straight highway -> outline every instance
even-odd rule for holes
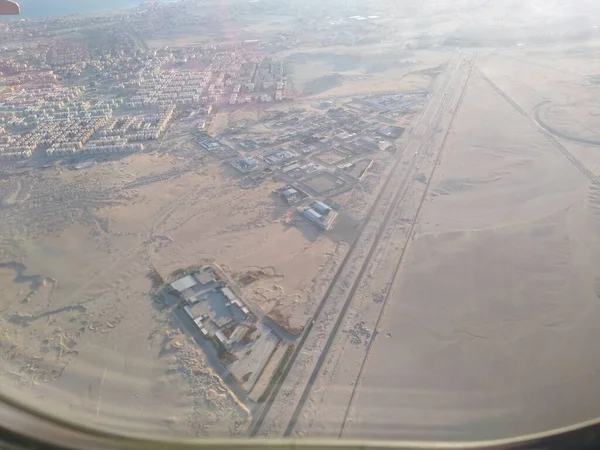
[[[379,334],[379,325],[389,300],[393,300],[391,293],[409,244],[417,229],[422,208],[425,203],[435,170],[439,164],[444,147],[463,99],[466,86],[474,65],[473,60],[470,70],[457,72],[447,97],[435,120],[428,128],[414,168],[411,175],[407,177],[386,227],[383,237],[377,244],[376,256],[369,261],[368,268],[359,283],[341,328],[347,332],[338,333],[329,350],[327,358],[305,401],[313,408],[303,408],[289,430],[289,434],[310,435],[322,434],[343,436],[347,424],[352,423],[354,400],[359,389],[372,346],[376,339],[386,339]],[[359,323],[362,330],[369,330],[370,334],[363,337],[359,343],[355,342],[356,334],[352,332]]]
[[[437,83],[434,94],[413,129],[418,131],[411,134],[403,152],[397,159],[366,219],[359,235],[349,250],[316,312],[300,341],[297,349],[272,395],[258,415],[253,425],[252,434],[273,436],[290,435],[294,430],[307,400],[323,366],[353,299],[373,261],[379,257],[381,239],[389,240],[392,235],[388,226],[397,206],[407,195],[412,181],[424,162],[435,160],[428,151],[430,142],[440,125],[443,113],[454,98],[458,82],[464,74],[464,57],[456,54]]]

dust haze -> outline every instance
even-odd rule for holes
[[[122,432],[203,437],[306,437],[444,440],[494,439],[551,430],[600,416],[600,360],[594,356],[600,316],[600,94],[600,6],[593,0],[460,1],[219,1],[132,2],[78,11],[61,1],[59,17],[0,21],[0,351],[3,388],[52,411]]]

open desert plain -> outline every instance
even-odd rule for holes
[[[0,369],[4,394],[89,425],[145,436],[350,438],[468,441],[507,438],[573,425],[600,416],[600,359],[596,355],[600,317],[600,38],[596,25],[600,9],[590,2],[423,2],[422,6],[406,2],[262,2],[181,0],[173,2],[147,2],[111,13],[0,22]]]

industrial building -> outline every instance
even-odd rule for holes
[[[302,214],[311,221],[316,224],[322,229],[329,230],[333,224],[334,221],[337,216],[337,212],[333,211],[328,205],[320,201],[315,201],[305,208]]]
[[[175,291],[181,300],[183,309],[188,316],[196,325],[204,337],[209,338],[213,337],[227,349],[236,342],[236,337],[257,320],[248,307],[242,300],[222,279],[212,267],[208,266],[194,273],[185,276],[171,283],[170,288]],[[232,327],[234,332],[226,334]],[[237,333],[234,331],[241,326]]]
[[[400,137],[401,137],[405,130],[401,127],[393,126],[388,126],[379,130],[379,134],[385,137],[387,137],[392,139],[396,139]]]
[[[238,159],[231,162],[231,165],[236,169],[243,174],[246,174],[258,169],[259,167],[258,162],[254,158],[250,157],[245,157]]]
[[[291,185],[288,185],[283,188],[277,191],[281,197],[287,204],[292,205],[299,203],[308,198],[310,196],[296,187]]]
[[[278,149],[274,149],[264,153],[263,156],[264,161],[271,165],[277,165],[283,163],[292,159],[298,156],[298,154],[290,150]]]

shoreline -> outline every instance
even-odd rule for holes
[[[81,3],[73,1],[71,6],[67,5],[62,6],[54,4],[50,6],[44,0],[21,0],[19,3],[21,7],[21,15],[16,17],[0,18],[0,21],[8,22],[21,20],[40,21],[77,16],[90,16],[121,12],[130,9],[138,8],[148,1],[146,0],[130,0],[118,1],[113,4],[110,2],[102,2],[98,1],[96,6],[89,6],[89,10],[80,10],[82,5]],[[161,3],[171,2],[175,0],[155,0]],[[57,12],[50,12],[53,8]],[[38,15],[37,11],[44,11]],[[71,0],[66,0],[67,4]],[[117,3],[124,3],[120,5]]]

